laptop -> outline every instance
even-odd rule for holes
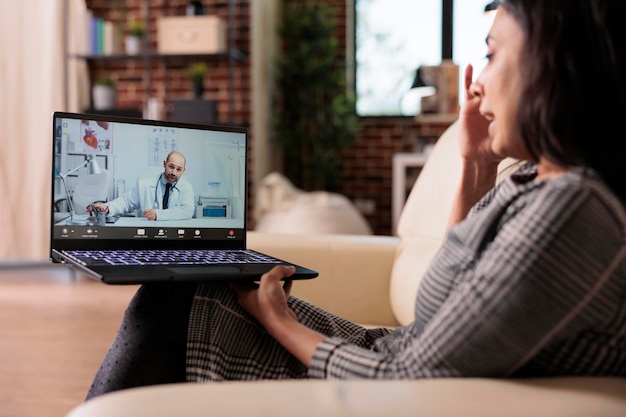
[[[319,275],[316,271],[248,249],[246,245],[248,164],[249,138],[246,127],[205,125],[114,116],[60,112],[54,112],[52,119],[52,156],[50,216],[50,256],[53,263],[65,263],[107,284],[139,284],[157,282],[231,280],[255,281],[277,264],[293,265],[297,269],[291,279],[311,279]],[[168,202],[162,196],[167,182],[174,182],[168,189]]]

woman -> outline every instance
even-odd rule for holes
[[[465,72],[466,99],[460,112],[462,176],[446,239],[424,277],[417,296],[415,322],[397,329],[365,329],[289,296],[291,268],[278,266],[262,277],[258,288],[233,285],[143,286],[128,309],[119,332],[87,397],[132,386],[170,382],[234,379],[333,378],[510,377],[572,375],[626,375],[626,211],[626,184],[620,171],[626,155],[626,141],[610,132],[626,114],[624,25],[619,22],[625,11],[621,0],[503,0],[487,39],[488,65],[473,84],[471,66]],[[494,188],[497,163],[507,156],[530,162]]]

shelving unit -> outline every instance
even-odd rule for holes
[[[429,138],[434,139],[438,138],[443,131],[453,123],[455,122],[458,117],[458,112],[453,114],[418,114],[414,119],[418,128],[417,133],[419,138]],[[431,139],[431,145],[433,142]]]
[[[428,158],[428,153],[422,152],[402,152],[394,153],[392,157],[392,193],[391,216],[391,234],[396,236],[399,219],[407,198]],[[415,117],[418,127],[418,139],[427,132],[432,132],[437,131],[437,138],[458,118],[458,114],[420,114]]]
[[[418,153],[397,153],[393,155],[392,164],[392,235],[396,235],[399,218],[403,207],[406,201],[408,195],[427,159],[426,155]],[[414,172],[409,173],[410,169]]]
[[[67,19],[68,13],[68,0],[63,0],[64,14],[65,18],[64,25],[64,53],[67,59],[80,59],[85,61],[89,64],[90,85],[93,79],[92,63],[99,62],[128,61],[143,61],[146,69],[145,75],[147,96],[150,97],[153,91],[152,66],[154,61],[160,62],[166,75],[164,85],[165,97],[169,96],[168,92],[169,88],[167,81],[168,66],[172,61],[181,60],[187,61],[200,60],[207,62],[219,62],[228,61],[229,75],[228,85],[231,92],[235,90],[235,68],[238,62],[246,61],[247,55],[236,49],[235,15],[237,11],[235,0],[228,0],[227,41],[227,49],[226,53],[204,54],[162,54],[155,51],[148,45],[148,50],[136,55],[130,55],[122,53],[110,54],[80,54],[68,52],[68,39],[69,33],[67,29],[68,25]],[[149,34],[152,21],[150,0],[144,0],[146,26]],[[229,94],[228,122],[234,122],[235,107],[234,94]],[[64,69],[65,90],[64,95],[64,103],[66,110],[69,106],[68,75],[67,65]]]

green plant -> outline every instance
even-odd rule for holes
[[[187,77],[192,84],[199,84],[203,83],[205,75],[208,73],[208,67],[205,63],[201,62],[197,62],[189,65],[186,69],[185,73]]]
[[[140,38],[144,36],[146,32],[146,26],[144,21],[138,20],[133,20],[129,23],[128,28],[128,35],[131,36],[138,37]]]
[[[306,190],[324,189],[329,190],[339,190],[341,173],[342,150],[352,145],[358,128],[354,97],[347,91],[345,65],[339,53],[335,29],[328,7],[319,1],[291,2],[285,6],[279,32],[282,43],[282,54],[277,63],[277,82],[276,89],[273,139],[282,145],[284,153],[284,173],[295,185]]]
[[[105,76],[99,76],[101,77],[96,78],[94,82],[94,85],[113,87],[115,86],[115,82],[111,77]]]

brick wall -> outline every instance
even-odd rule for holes
[[[361,118],[362,128],[356,139],[354,146],[344,152],[344,156],[342,192],[353,201],[372,203],[375,209],[373,213],[366,213],[365,216],[376,234],[392,234],[391,225],[392,156],[395,152],[414,152],[418,146],[418,136],[428,138],[437,138],[445,129],[446,125],[436,124],[425,126],[418,126],[412,117],[383,117],[379,118]]]
[[[205,98],[218,100],[218,123],[233,123],[247,126],[251,118],[250,64],[249,59],[237,61],[233,75],[234,89],[230,89],[230,78],[229,63],[226,57],[219,58],[168,58],[167,61],[152,57],[151,64],[141,59],[109,60],[96,60],[91,63],[92,77],[112,73],[117,81],[118,100],[117,107],[142,109],[148,96],[166,100],[166,116],[172,115],[171,98],[192,98],[191,86],[185,75],[185,69],[190,63],[203,60],[207,62],[210,70],[205,79]],[[148,41],[153,52],[157,50],[156,18],[160,15],[184,15],[188,0],[169,0],[160,2],[145,0],[112,1],[108,0],[86,0],[87,7],[97,16],[117,23],[126,30],[127,24],[133,20],[143,20],[150,14]],[[247,55],[249,51],[249,1],[237,0],[235,4],[235,48]],[[227,0],[205,1],[208,13],[217,15],[228,23],[229,4]],[[147,72],[148,64],[151,69],[151,82],[148,84]],[[231,96],[233,100],[233,108],[231,109]]]
[[[391,235],[391,162],[393,153],[412,151],[416,148],[418,135],[438,137],[446,126],[441,125],[419,126],[412,117],[361,118],[362,128],[357,135],[354,146],[344,152],[342,193],[357,203],[363,203],[374,211],[365,215],[376,235]],[[234,75],[235,87],[232,92],[229,87],[229,68],[227,59],[210,59],[210,72],[205,80],[206,97],[218,99],[218,122],[249,126],[251,119],[251,75],[249,58],[236,63]],[[124,23],[131,19],[146,17],[146,5],[150,4],[151,25],[150,42],[152,49],[156,49],[155,17],[161,15],[184,15],[187,0],[173,0],[158,2],[143,0],[112,1],[108,0],[87,0],[87,6],[93,11],[94,15]],[[141,60],[126,60],[96,61],[91,64],[94,77],[104,73],[114,73],[118,80],[118,106],[143,108],[147,96],[146,63]],[[162,61],[154,60],[151,65],[152,71],[151,96],[167,100],[176,97],[191,97],[191,89],[183,70],[189,63],[189,59],[167,60],[167,65]],[[235,36],[237,49],[249,56],[249,29],[250,21],[249,0],[236,0]],[[333,9],[333,16],[336,20],[337,35],[344,50],[346,43],[346,0],[326,0]],[[228,13],[228,1],[224,0],[205,1],[209,11],[227,19]],[[230,111],[230,95],[234,98],[234,112]],[[250,169],[254,169],[254,161],[250,161]],[[306,0],[282,0],[286,2]],[[254,184],[249,184],[249,189],[253,189]],[[171,106],[167,113],[171,116]],[[255,141],[251,138],[252,147]]]
[[[375,234],[392,235],[391,205],[392,173],[392,155],[397,152],[413,152],[418,146],[418,137],[437,138],[447,128],[445,124],[418,125],[413,117],[368,117],[360,119],[361,128],[352,147],[344,152],[343,166],[342,193],[359,205],[364,202],[366,207],[375,209],[372,213],[364,213]],[[346,48],[346,0],[325,0],[333,9],[332,17],[336,20],[336,33],[345,52]],[[307,0],[284,0],[288,2]]]

